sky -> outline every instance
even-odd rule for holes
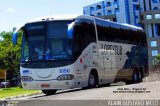
[[[12,28],[15,27],[19,27],[23,25],[29,20],[40,17],[47,16],[55,15],[70,14],[76,14],[80,15],[83,14],[83,7],[97,2],[102,1],[102,0],[64,0],[1,0],[0,3],[0,32],[5,31],[12,31]]]

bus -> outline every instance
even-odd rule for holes
[[[55,94],[57,90],[65,89],[80,88],[91,88],[103,85],[108,85],[114,82],[123,81],[127,84],[141,83],[143,78],[149,75],[148,66],[148,60],[147,41],[145,33],[142,28],[137,27],[130,25],[113,22],[98,18],[92,16],[82,15],[77,17],[69,18],[56,18],[52,17],[35,20],[28,22],[20,28],[23,32],[21,52],[20,71],[22,87],[26,89],[33,89],[42,90],[42,92],[48,95]],[[17,40],[17,35],[18,31],[13,32],[13,43],[16,44]]]

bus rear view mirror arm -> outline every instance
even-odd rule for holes
[[[75,22],[72,22],[68,27],[68,38],[71,39],[73,38],[73,32],[74,34],[73,30],[75,29],[73,29],[75,25]]]
[[[17,43],[17,31],[15,31],[12,36],[12,41],[15,46]]]
[[[13,32],[12,39],[13,44],[16,45],[17,44],[18,32],[19,30],[23,29],[23,27],[19,27],[21,28],[18,28]]]

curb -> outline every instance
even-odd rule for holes
[[[38,92],[32,93],[20,95],[8,97],[1,99],[4,100],[8,100],[17,99],[23,97],[35,96],[36,95],[42,94],[42,92],[40,91]]]

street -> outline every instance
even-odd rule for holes
[[[13,102],[18,101],[16,106],[42,106],[46,105],[47,102],[47,106],[51,106],[49,104],[57,103],[57,104],[62,105],[64,101],[65,106],[69,106],[72,105],[74,106],[76,100],[76,105],[78,101],[79,105],[80,105],[83,103],[85,104],[89,102],[86,101],[93,101],[89,103],[96,104],[100,101],[109,100],[158,100],[160,97],[160,82],[158,81],[154,82],[146,82],[138,84],[126,85],[123,84],[125,83],[115,83],[113,84],[109,87],[102,87],[90,89],[82,90],[83,89],[78,89],[66,90],[58,91],[55,95],[47,96],[44,94],[42,94],[30,97],[26,97],[13,100],[15,101]],[[69,104],[65,104],[69,102],[66,101],[70,101]],[[74,103],[73,101],[74,99]],[[80,101],[82,102],[79,102]],[[95,102],[96,101],[98,102]],[[71,103],[73,104],[70,104]]]

